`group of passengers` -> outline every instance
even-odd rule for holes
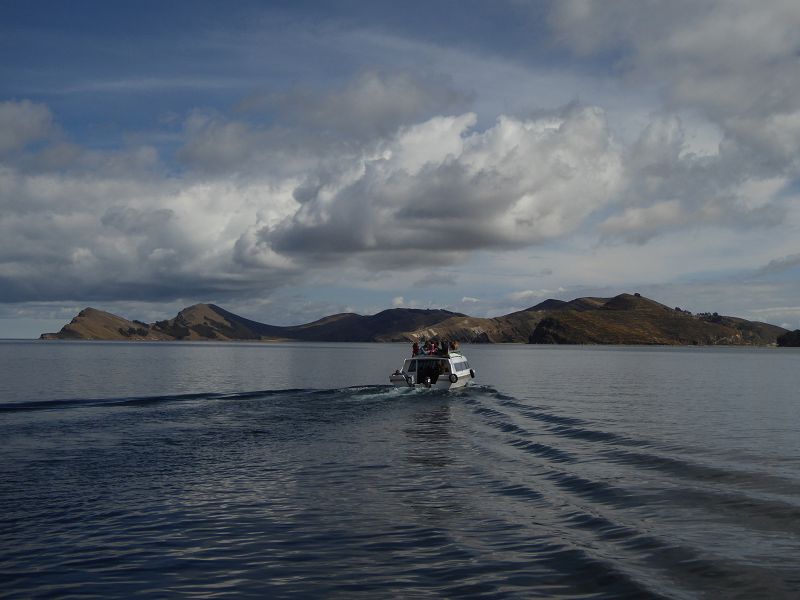
[[[412,348],[412,356],[416,356],[421,355],[426,356],[442,356],[447,357],[451,351],[457,351],[459,346],[457,341],[450,341],[444,340],[440,341],[435,338],[431,340],[423,340],[421,347],[419,342],[414,342]]]

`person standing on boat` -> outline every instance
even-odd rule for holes
[[[417,356],[420,352],[420,348],[419,343],[415,341],[412,346],[412,357]]]

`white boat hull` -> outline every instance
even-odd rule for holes
[[[443,380],[438,380],[434,383],[421,382],[416,384],[411,377],[406,378],[402,375],[390,375],[390,382],[396,387],[404,387],[425,389],[446,390],[460,388],[466,386],[470,379],[469,375],[460,378],[455,382],[451,382],[447,377]]]

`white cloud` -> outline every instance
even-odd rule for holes
[[[296,274],[289,259],[275,256],[256,239],[252,230],[285,219],[297,205],[291,195],[292,187],[259,182],[238,183],[224,179],[195,184],[151,174],[141,174],[135,164],[128,175],[122,175],[116,165],[100,163],[95,173],[73,172],[26,173],[9,166],[0,168],[0,299],[4,301],[27,300],[54,300],[84,297],[118,299],[167,299],[181,296],[273,288]]]
[[[556,289],[522,290],[508,294],[508,299],[514,302],[528,302],[543,298],[564,294],[567,290],[561,286]]]

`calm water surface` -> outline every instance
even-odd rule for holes
[[[785,349],[474,346],[464,348],[478,375],[473,386],[456,393],[398,391],[386,385],[389,373],[399,367],[408,350],[406,345],[0,342],[0,597],[251,597],[722,598],[799,598],[800,590],[800,351]]]

